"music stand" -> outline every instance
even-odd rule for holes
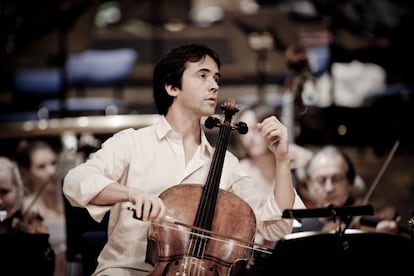
[[[288,218],[300,220],[306,218],[330,218],[334,221],[339,220],[340,222],[340,226],[337,230],[337,234],[342,235],[352,222],[352,219],[356,216],[373,215],[374,211],[372,205],[351,206],[337,207],[332,204],[328,206],[323,208],[296,209],[288,209],[284,210],[282,214],[282,218]]]
[[[384,233],[370,233],[357,230],[347,230],[342,236],[332,233],[305,232],[289,234],[277,242],[271,254],[267,259],[263,261],[263,267],[260,274],[255,275],[281,275],[292,274],[297,275],[301,274],[330,275],[353,275],[366,273],[369,275],[386,271],[390,271],[395,275],[401,275],[411,269],[411,262],[414,256],[414,245],[412,241],[405,237],[397,235]]]
[[[276,243],[271,255],[260,261],[261,268],[256,269],[254,276],[263,275],[283,275],[288,273],[298,275],[304,273],[322,275],[352,275],[365,273],[371,275],[385,271],[391,271],[395,276],[411,269],[410,264],[414,256],[414,244],[412,240],[400,235],[364,231],[344,228],[339,231],[333,232],[323,232],[311,231],[288,234]],[[293,218],[297,219],[306,218],[329,217],[333,219],[340,219],[348,222],[354,216],[373,215],[372,205],[337,207],[332,205],[325,208],[295,209],[284,210],[282,218]]]

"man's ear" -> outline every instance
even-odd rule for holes
[[[166,84],[165,87],[165,89],[169,95],[173,97],[177,96],[178,92],[178,88],[170,84]]]

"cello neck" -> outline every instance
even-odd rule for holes
[[[214,153],[211,165],[205,185],[202,194],[199,207],[196,215],[195,222],[195,226],[205,229],[211,229],[212,223],[214,216],[215,207],[219,190],[219,186],[222,173],[222,169],[224,162],[226,150],[228,144],[231,131],[231,125],[222,124],[220,127],[219,136],[218,142]]]
[[[223,124],[212,118],[208,118],[206,121],[206,127],[212,127],[216,126],[220,128],[216,147],[213,156],[206,182],[203,188],[198,208],[196,214],[194,223],[194,227],[210,230],[212,229],[217,199],[219,192],[219,186],[226,152],[230,137],[231,131],[234,129],[231,125],[231,121],[234,114],[240,110],[237,107],[234,100],[224,103],[221,107],[225,115]],[[197,248],[204,248],[205,243],[205,239],[196,239],[192,247]],[[207,232],[206,235],[210,235]]]

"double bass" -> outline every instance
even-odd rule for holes
[[[247,133],[248,129],[246,123],[240,122],[233,126],[231,122],[232,116],[239,110],[233,99],[221,105],[224,115],[224,120],[222,124],[218,118],[208,117],[204,123],[207,128],[220,127],[218,139],[205,185],[195,184],[182,184],[176,185],[164,191],[160,196],[166,206],[168,211],[176,220],[182,223],[175,229],[156,224],[152,224],[148,240],[146,260],[155,267],[150,275],[241,275],[245,269],[248,261],[250,250],[247,246],[240,246],[240,241],[253,241],[256,230],[256,222],[253,210],[243,199],[232,193],[219,188],[226,150],[228,145],[231,132],[235,130],[242,134]],[[232,237],[227,239],[214,239],[214,233],[218,233],[222,237]],[[192,226],[188,232],[186,225]]]

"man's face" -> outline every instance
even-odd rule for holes
[[[214,114],[216,108],[219,86],[220,73],[217,65],[211,57],[207,56],[206,57],[197,62],[188,62],[186,68],[183,73],[181,90],[178,91],[175,103],[184,107],[184,110],[189,110],[199,116],[208,116]]]
[[[345,161],[340,155],[331,153],[322,153],[315,157],[309,167],[309,174],[310,178],[308,186],[310,195],[317,201],[317,207],[326,207],[331,204],[338,206],[343,206],[350,195],[352,191],[352,185],[346,176],[348,169],[348,167]]]

